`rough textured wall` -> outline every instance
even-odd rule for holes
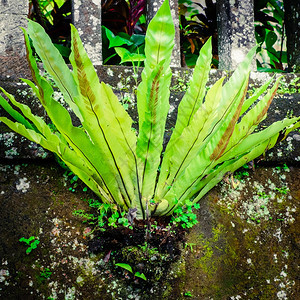
[[[86,1],[78,0],[73,0],[72,3],[73,7],[72,11],[73,15],[73,23],[75,27],[76,27],[83,42],[86,50],[94,65],[98,65],[102,64],[102,46],[101,23],[101,0],[84,0]]]
[[[285,21],[287,40],[288,62],[289,68],[296,72],[300,72],[300,1],[290,0],[284,0],[285,17]]]
[[[219,69],[231,70],[235,69],[238,64],[243,60],[245,56],[252,47],[255,46],[254,23],[254,19],[253,0],[246,1],[244,0],[217,0],[218,37],[219,65]],[[255,65],[253,62],[253,69],[255,69]]]
[[[28,0],[1,0],[0,3],[0,55],[6,55],[25,54],[24,41],[22,36],[20,33],[20,27],[26,27],[27,22],[26,19],[28,12]]]
[[[28,12],[28,0],[0,0],[0,70],[7,75],[13,77],[17,73],[24,73],[24,61],[25,52],[24,41],[22,33],[20,27],[26,27],[27,23],[26,19]]]

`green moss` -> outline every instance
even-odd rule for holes
[[[213,193],[205,199],[206,204],[202,205],[206,211],[200,217],[205,216],[205,220],[199,223],[188,236],[187,243],[194,244],[192,248],[186,246],[186,274],[181,289],[181,294],[188,289],[196,299],[205,299],[211,297],[215,299],[222,299],[239,295],[243,298],[252,299],[270,299],[277,298],[277,294],[288,297],[293,289],[297,271],[293,266],[296,259],[296,242],[291,242],[291,236],[296,236],[295,232],[299,232],[299,227],[295,226],[295,198],[291,196],[289,189],[291,184],[298,180],[287,168],[273,169],[258,169],[233,189],[230,184],[224,183],[217,189],[218,193]],[[252,221],[248,215],[247,207],[256,203],[259,196],[262,200],[267,199],[268,215],[259,217],[260,222]],[[227,191],[225,195],[219,192],[223,190]],[[210,223],[210,217],[214,222]]]

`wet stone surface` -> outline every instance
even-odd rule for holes
[[[0,299],[185,299],[187,294],[192,299],[296,299],[299,292],[299,231],[300,169],[283,165],[271,167],[260,166],[255,169],[242,169],[233,176],[229,175],[200,202],[201,206],[198,212],[199,223],[189,232],[179,245],[180,255],[166,266],[163,255],[140,247],[135,248],[125,244],[122,249],[123,261],[115,261],[122,258],[106,251],[92,254],[88,249],[93,236],[89,234],[91,228],[72,214],[74,210],[87,209],[86,199],[94,196],[82,191],[83,187],[79,184],[74,192],[69,191],[70,181],[64,175],[64,171],[54,164],[32,165],[1,164],[0,169],[1,236],[0,253]],[[124,270],[114,267],[114,263],[124,262],[126,257],[134,270],[141,268],[141,259],[145,258],[146,252],[151,255],[147,257],[152,270],[162,275],[147,281],[139,280]],[[32,236],[38,237],[40,242],[30,253],[26,254],[27,245],[18,241],[22,237],[28,238]]]

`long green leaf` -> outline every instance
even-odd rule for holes
[[[169,66],[174,42],[175,31],[168,1],[165,1],[160,8],[155,16],[151,21],[147,30],[145,50],[146,56],[145,67],[142,73],[142,81],[138,88],[137,99],[137,103],[139,119],[139,134],[137,144],[137,153],[139,160],[139,174],[141,190],[144,203],[152,198],[154,192],[155,186],[162,148],[166,120],[169,109],[169,88],[172,74]]]
[[[174,45],[175,30],[169,4],[169,1],[164,1],[154,17],[150,22],[147,28],[147,32],[145,40],[145,56],[146,54],[145,68],[154,69],[161,61],[165,60],[165,65],[168,66],[170,65],[171,55]]]
[[[94,191],[100,197],[106,199],[106,202],[112,203],[112,200],[108,197],[106,192],[102,189],[94,178],[94,172],[90,170],[88,166],[83,159],[82,159],[73,151],[55,134],[51,134],[53,138],[49,138],[49,136],[45,137],[33,130],[27,128],[22,124],[15,122],[13,122],[7,118],[1,117],[0,120],[6,124],[10,128],[16,132],[22,135],[28,139],[40,145],[44,148],[48,150],[57,154],[67,165],[75,174],[78,174],[82,181]]]
[[[164,193],[159,195],[168,201],[172,205],[176,200],[183,201],[185,200],[183,196],[186,191],[186,187],[192,182],[198,178],[203,177],[211,165],[222,156],[228,144],[237,122],[243,105],[243,101],[245,96],[248,83],[249,71],[249,64],[254,54],[254,48],[247,56],[245,61],[239,66],[229,81],[224,86],[222,90],[222,97],[216,109],[215,124],[212,130],[207,133],[207,137],[205,137],[205,143],[203,144],[197,157],[180,172],[176,172],[175,176],[171,178],[173,182],[167,182],[167,188],[169,189],[166,194],[166,183],[164,187]],[[186,135],[184,130],[180,138],[188,143],[189,141],[188,135]],[[172,157],[176,157],[180,149],[180,148],[173,147]],[[206,111],[206,107],[202,105],[199,109]]]
[[[172,148],[174,143],[181,134],[186,127],[189,126],[192,121],[194,116],[202,104],[205,95],[206,89],[206,84],[208,80],[209,76],[210,68],[212,57],[212,50],[211,37],[204,45],[201,49],[196,64],[190,84],[188,89],[180,103],[178,109],[178,113],[175,127],[172,134],[171,138],[168,144],[168,148]]]
[[[28,59],[34,79],[39,88],[39,92],[37,95],[55,126],[74,150],[76,154],[84,160],[86,165],[92,170],[94,171],[94,177],[100,187],[100,190],[105,191],[104,201],[110,199],[109,203],[114,201],[123,207],[125,205],[124,200],[118,188],[117,180],[114,173],[110,169],[107,160],[99,160],[99,157],[104,157],[103,152],[92,143],[89,136],[81,129],[73,126],[69,113],[63,106],[52,98],[53,90],[50,84],[42,77],[40,75],[32,55],[31,49],[25,34],[27,53]],[[95,192],[99,191],[99,187]]]
[[[72,25],[72,52],[70,58],[73,68],[73,76],[80,89],[81,99],[79,108],[82,116],[82,124],[84,128],[88,133],[93,142],[102,151],[100,159],[105,160],[108,167],[108,171],[115,175],[118,185],[118,190],[122,191],[122,195],[130,208],[132,201],[136,201],[139,197],[139,192],[137,187],[136,162],[135,151],[136,141],[136,137],[131,128],[132,124],[132,119],[131,119],[110,88],[103,83],[100,84],[97,74],[83,46],[76,29]]]
[[[272,78],[269,80],[263,85],[259,88],[255,90],[254,94],[246,100],[245,101],[244,103],[241,111],[241,115],[245,113],[249,108],[259,97],[260,96],[264,93],[269,86],[273,78]]]
[[[211,136],[202,151],[198,155],[185,169],[181,176],[178,176],[172,187],[165,197],[165,199],[170,202],[175,197],[180,201],[186,200],[185,199],[184,195],[191,182],[193,182],[199,178],[203,178],[207,173],[209,169],[213,166],[215,161],[217,161],[224,151],[225,148],[228,143],[240,112],[241,106],[243,102],[243,98],[247,84],[247,80],[240,89],[232,103],[230,103],[226,110],[226,115],[224,116],[224,120],[218,118],[220,121],[215,131],[211,133]]]
[[[14,119],[22,124],[27,128],[29,129],[33,129],[32,124],[18,112],[14,109],[12,107],[0,94],[0,104],[6,112],[10,114]],[[0,89],[10,100],[13,99],[13,96],[8,93],[2,88],[0,86]]]
[[[263,154],[269,149],[273,147],[277,142],[280,135],[283,135],[284,139],[290,131],[300,127],[300,118],[294,118],[292,119],[287,119],[274,123],[266,129],[258,133],[253,134],[246,139],[243,143],[243,146],[239,149],[242,151],[235,151],[231,157],[237,157],[239,156],[232,156],[238,153],[244,153],[244,155],[240,155],[237,159],[233,158],[224,162],[221,167],[217,168],[214,172],[210,173],[206,178],[201,180],[194,184],[194,190],[199,190],[200,192],[194,200],[194,202],[198,202],[205,194],[219,182],[221,181],[224,175],[228,172],[233,172],[244,165],[246,163],[251,161],[259,156]],[[186,197],[192,197],[195,193],[194,191]],[[287,130],[286,128],[290,126],[293,126]]]
[[[236,126],[228,144],[224,154],[221,160],[226,160],[227,158],[226,153],[229,152],[229,154],[231,149],[241,143],[247,136],[251,134],[258,125],[266,116],[269,107],[274,97],[278,87],[280,78],[278,79],[274,85],[267,93],[251,110],[243,116],[241,120]]]
[[[209,90],[206,96],[205,101],[202,107],[198,109],[191,122],[190,125],[184,128],[180,137],[176,141],[171,148],[167,147],[164,156],[156,191],[155,199],[162,199],[173,183],[176,176],[180,174],[207,144],[212,136],[211,132],[212,132],[217,123],[218,119],[216,116],[222,112],[218,108],[218,104],[221,98],[222,90],[222,85],[224,78],[222,78]]]
[[[30,36],[32,40],[33,45],[37,53],[41,59],[44,65],[45,70],[50,74],[60,90],[63,94],[65,100],[80,120],[81,118],[77,105],[79,98],[79,94],[77,86],[74,81],[71,72],[65,62],[58,50],[52,43],[50,37],[46,33],[42,26],[35,22],[28,20],[28,29],[27,31]]]

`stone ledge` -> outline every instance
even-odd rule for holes
[[[98,74],[102,81],[107,82],[114,88],[120,100],[125,97],[132,102],[128,106],[128,111],[134,120],[137,120],[135,100],[135,95],[131,92],[136,87],[136,83],[132,67],[116,66],[97,66]],[[34,159],[49,158],[49,155],[43,151],[33,143],[29,142],[15,134],[10,132],[4,124],[0,124],[0,159]],[[292,94],[278,94],[275,98],[270,108],[268,116],[263,125],[269,125],[274,122],[282,119],[291,113],[296,116],[300,116],[300,93]],[[266,154],[265,161],[275,163],[289,162],[294,164],[298,164],[300,160],[300,136],[299,132],[293,132],[286,140]],[[191,70],[182,68],[173,68],[173,75],[170,100],[171,108],[167,124],[167,137],[171,128],[175,125],[177,107],[184,93],[182,90],[186,89],[186,83],[191,75]],[[11,94],[16,95],[17,100],[29,104],[35,114],[46,117],[45,112],[37,100],[32,96],[31,92],[24,83],[16,80],[15,76],[4,76],[0,74],[0,86],[7,90]],[[267,73],[251,72],[250,89],[255,88],[260,85],[268,79],[275,75]],[[288,90],[296,87],[290,83],[296,79],[300,78],[300,74],[285,74],[283,79],[286,83],[284,89]],[[226,75],[226,72],[212,69],[209,84],[210,85],[222,76]],[[29,70],[22,67],[23,77],[30,78]],[[140,76],[141,68],[138,73]],[[275,74],[276,77],[281,75]],[[137,82],[140,80],[138,76]]]

